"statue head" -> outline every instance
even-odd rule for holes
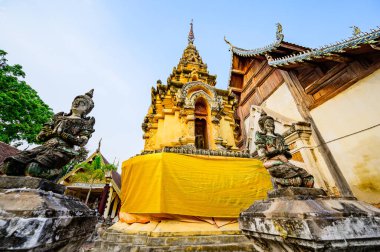
[[[275,126],[273,117],[269,116],[263,111],[261,114],[261,116],[258,122],[259,124],[259,126],[262,132],[266,134],[266,133],[270,133],[274,134]]]
[[[73,112],[76,114],[80,114],[83,119],[87,114],[89,114],[94,107],[94,103],[92,99],[94,89],[91,89],[91,90],[83,95],[76,96],[73,101],[72,104],[70,114],[73,114]]]

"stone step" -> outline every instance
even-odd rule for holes
[[[215,242],[222,244],[226,243],[247,242],[248,239],[243,235],[220,235],[190,236],[180,236],[158,237],[153,237],[145,235],[131,235],[116,233],[114,234],[107,234],[102,237],[102,241],[121,243],[126,243],[140,245],[147,245],[151,246],[162,245],[168,245],[166,244],[175,245],[200,244],[215,244]],[[217,237],[217,240],[214,238]]]
[[[91,252],[117,252],[121,251],[140,252],[163,251],[180,252],[185,251],[189,252],[196,251],[226,251],[237,252],[258,251],[254,247],[252,243],[244,242],[246,243],[240,243],[218,244],[211,244],[201,245],[197,244],[182,246],[142,246],[132,245],[128,243],[103,242],[102,247],[100,248],[94,248]]]
[[[100,240],[96,241],[92,252],[109,251],[137,251],[141,252],[150,251],[225,251],[256,251],[253,245],[246,236],[239,234],[202,235],[165,236],[154,237],[147,234],[127,234],[108,229],[102,236]]]

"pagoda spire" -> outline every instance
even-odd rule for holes
[[[200,81],[211,86],[215,86],[216,82],[216,75],[210,75],[207,69],[207,64],[204,63],[196,48],[194,44],[193,20],[191,20],[189,33],[188,36],[188,44],[183,52],[182,56],[177,66],[173,68],[173,71],[169,77],[167,83],[174,83],[181,86],[189,82],[196,81]],[[154,91],[153,96],[155,92],[157,91]]]
[[[190,30],[188,36],[188,41],[190,45],[190,43],[193,44],[195,37],[194,38],[193,27],[193,20],[192,18],[190,25]]]

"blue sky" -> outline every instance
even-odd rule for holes
[[[223,39],[224,35],[234,45],[248,49],[264,46],[274,41],[277,21],[282,24],[286,41],[314,48],[347,38],[353,33],[349,26],[355,25],[366,31],[380,25],[380,1],[340,1],[336,0],[324,1],[140,1],[71,0],[65,1],[34,0],[0,0],[0,48],[8,52],[9,63],[22,65],[27,75],[26,80],[53,109],[55,113],[69,110],[72,98],[95,87],[95,108],[91,114],[96,118],[96,131],[88,145],[90,151],[94,151],[100,138],[103,138],[102,151],[110,161],[117,160],[123,161],[140,152],[143,148],[141,124],[150,103],[150,88],[159,78],[165,83],[174,66],[176,66],[186,46],[190,20],[194,19],[195,44],[203,59],[208,65],[210,74],[217,74],[217,88],[226,88],[229,74],[230,60],[230,53]]]

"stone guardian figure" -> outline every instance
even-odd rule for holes
[[[5,173],[6,175],[19,176],[30,176],[43,178],[51,180],[55,180],[59,178],[63,166],[70,162],[70,160],[79,154],[76,150],[76,146],[85,146],[94,131],[94,127],[95,121],[94,117],[86,117],[94,107],[94,103],[92,99],[93,95],[93,89],[83,95],[79,95],[73,100],[70,112],[68,114],[61,112],[55,114],[51,121],[45,123],[40,133],[38,134],[37,139],[44,142],[41,146],[22,152],[14,156],[8,157],[0,168],[0,173]]]
[[[274,132],[275,128],[274,119],[263,112],[259,120],[259,124],[261,132],[256,132],[255,138],[255,142],[259,156],[264,161],[264,166],[272,176],[275,187],[279,188],[292,186],[295,187],[305,187],[312,188],[314,184],[314,177],[304,169],[296,166],[289,162],[292,156],[289,151],[288,147],[285,143],[284,137]]]

